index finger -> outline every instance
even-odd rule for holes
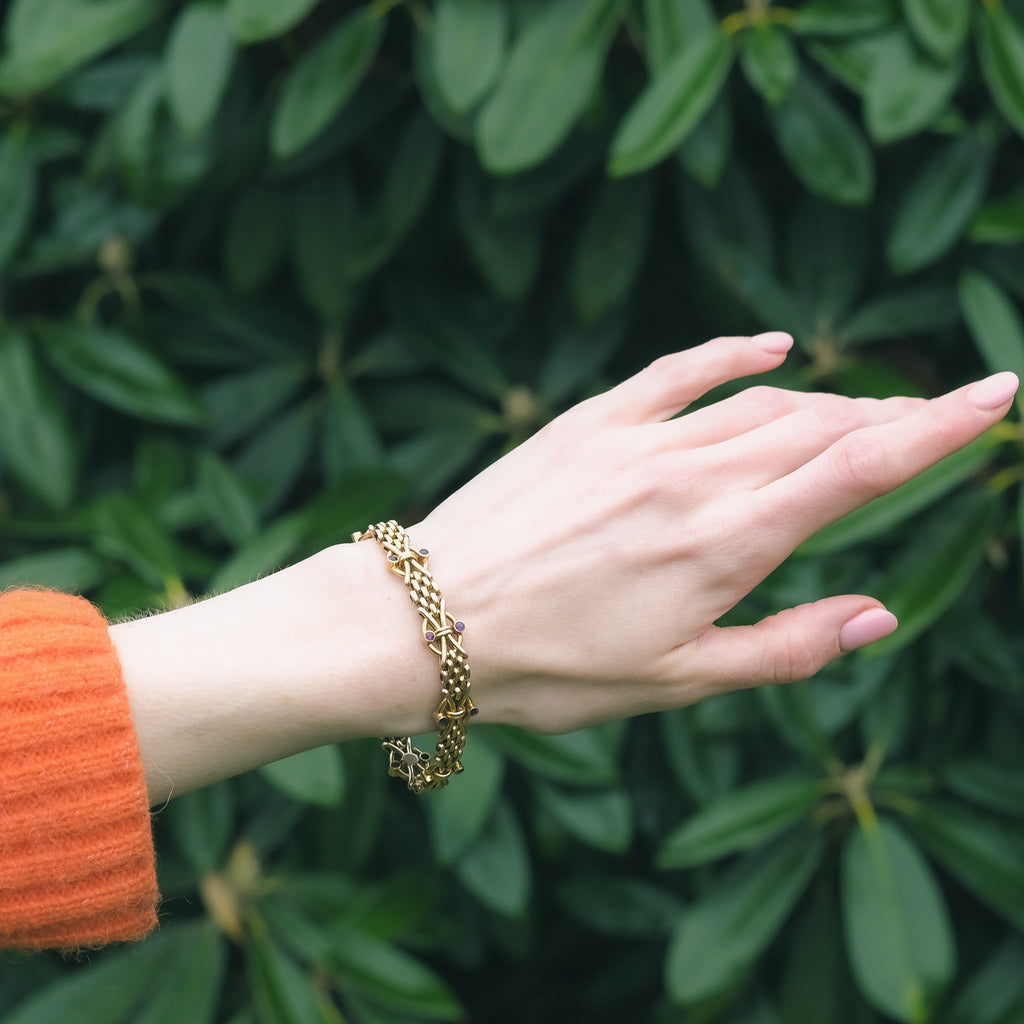
[[[762,524],[771,522],[781,527],[787,544],[792,548],[823,527],[881,495],[887,493],[975,439],[1007,413],[1020,382],[1014,373],[1003,372],[932,400],[922,408],[893,421],[861,428],[844,435],[812,460],[759,489],[754,495],[754,514]]]

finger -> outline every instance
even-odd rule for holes
[[[706,472],[715,474],[716,486],[730,478],[749,488],[759,488],[792,472],[818,456],[846,434],[868,426],[886,424],[905,417],[925,404],[924,400],[911,398],[873,399],[851,399],[833,395],[819,395],[803,407],[742,434],[706,447],[700,456],[708,461]]]
[[[1007,412],[1018,387],[1018,378],[1007,371],[930,401],[918,410],[890,422],[868,426],[846,434],[812,460],[755,492],[756,500],[748,503],[749,528],[773,532],[780,549],[786,554],[814,532],[882,494],[887,493],[982,434]]]
[[[715,628],[679,650],[685,660],[687,672],[706,680],[709,693],[767,684],[783,683],[809,678],[842,654],[876,641],[892,633],[897,627],[896,617],[870,597],[853,595],[830,598],[788,609],[752,625]]]
[[[780,332],[773,332],[750,338],[736,337],[720,338],[684,351],[661,357],[639,373],[587,404],[608,419],[624,424],[641,424],[669,419],[715,386],[746,375],[764,372],[780,365],[792,344],[792,337]]]
[[[791,391],[763,385],[748,388],[737,394],[668,422],[652,425],[650,429],[660,431],[665,447],[675,450],[691,449],[713,445],[741,435],[779,419],[800,409],[812,406],[821,396],[816,393]]]

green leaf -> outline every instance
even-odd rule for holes
[[[960,319],[959,305],[947,287],[931,284],[905,286],[886,292],[882,292],[869,299],[839,327],[839,334],[846,345],[889,340],[901,336],[927,333],[951,326]]]
[[[173,539],[160,522],[137,501],[127,495],[113,492],[104,495],[96,504],[94,510],[97,549],[106,555],[120,559],[143,580],[156,587],[172,588],[176,584],[180,586],[178,555]]]
[[[5,26],[6,52],[0,63],[0,95],[20,97],[39,92],[55,84],[82,64],[133,35],[161,13],[163,5],[152,0],[14,0],[6,16]]]
[[[96,1023],[126,1020],[143,997],[162,978],[166,956],[178,943],[180,929],[169,927],[143,942],[107,955],[88,969],[66,973],[62,976],[0,1018],[0,1024],[39,1024],[43,1022],[70,1021]]]
[[[9,128],[0,141],[0,208],[5,212],[0,222],[0,274],[4,270],[24,238],[31,219],[35,204],[36,188],[36,170],[28,135]]]
[[[293,958],[283,951],[264,926],[251,929],[245,949],[247,973],[252,1004],[258,1024],[322,1024],[324,1018],[317,989],[312,978]]]
[[[716,31],[697,36],[688,41],[653,78],[625,115],[612,141],[607,172],[614,177],[624,177],[652,166],[678,147],[712,105],[728,75],[734,56],[732,40],[726,34]]]
[[[390,305],[403,337],[408,340],[410,347],[424,354],[472,394],[503,400],[510,385],[492,345],[481,345],[488,324],[481,322],[469,294],[447,293],[438,288],[425,288],[418,282],[401,280],[394,284]]]
[[[591,728],[561,735],[545,735],[505,726],[493,726],[490,731],[497,746],[510,757],[532,772],[554,781],[572,784],[599,786],[612,784],[618,781],[619,770],[616,758],[600,728]]]
[[[658,74],[689,38],[710,32],[718,26],[718,17],[708,0],[644,0],[644,40],[647,63],[652,74]]]
[[[699,188],[684,174],[677,175],[679,216],[693,259],[716,278],[732,299],[738,297],[767,323],[792,323],[797,315],[795,303],[791,303],[776,279],[774,266],[776,247],[773,222],[757,181],[736,161],[727,166],[719,184],[712,191]]]
[[[204,419],[202,410],[181,380],[150,351],[130,336],[106,327],[78,321],[48,321],[39,320],[33,326],[43,345],[46,356],[65,379],[106,405],[146,421],[184,426],[199,426]]]
[[[754,25],[743,34],[740,55],[741,66],[749,83],[769,105],[774,106],[783,100],[796,80],[799,72],[799,62],[796,50],[787,31],[766,20]]]
[[[937,65],[922,57],[905,31],[892,31],[877,41],[864,94],[864,120],[869,133],[874,141],[884,144],[915,135],[930,126],[946,110],[962,76],[965,64],[962,59],[943,66]]]
[[[1024,324],[1016,307],[1004,290],[993,280],[981,272],[968,269],[961,274],[959,282],[959,297],[965,320],[977,349],[992,372],[1011,370],[1024,378]]]
[[[740,770],[740,761],[736,745],[730,741],[700,734],[696,726],[694,708],[683,708],[663,712],[659,717],[661,740],[665,757],[680,789],[702,805],[710,804],[725,796],[735,788]]]
[[[1015,244],[1024,241],[1024,187],[1018,185],[1005,194],[987,199],[978,210],[971,224],[968,234],[970,241],[980,243],[1005,244]]]
[[[823,856],[824,848],[819,835],[800,830],[771,847],[753,851],[716,878],[698,900],[683,913],[669,946],[665,966],[666,987],[673,1001],[687,1005],[724,993],[738,984],[756,957],[771,943],[809,883]]]
[[[497,80],[504,64],[509,10],[504,4],[486,0],[439,0],[434,10],[434,33],[432,53],[435,78],[444,100],[458,114],[466,114],[483,99]]]
[[[464,1014],[458,998],[447,983],[421,961],[393,945],[369,933],[342,925],[331,929],[327,954],[327,967],[340,976],[346,986],[350,985],[369,996],[382,1006],[414,1015],[417,1020],[424,1019],[450,1021],[463,1019]]]
[[[444,136],[430,118],[419,111],[409,122],[399,142],[384,188],[384,223],[392,236],[401,237],[413,226],[428,204],[438,179],[444,153]]]
[[[235,814],[232,784],[228,781],[220,781],[174,798],[160,814],[161,823],[166,827],[191,868],[200,877],[221,867],[234,832]]]
[[[884,818],[853,832],[844,847],[841,865],[845,933],[853,972],[864,995],[880,1010],[908,1024],[922,1024],[933,1019],[934,1010],[955,974],[955,944],[951,922],[940,890],[923,856],[894,823]]]
[[[952,801],[914,802],[907,812],[916,834],[930,854],[962,885],[998,915],[1006,919],[1019,930],[1024,929],[1024,834],[1018,829],[1011,830],[988,814],[982,815]]]
[[[219,377],[205,386],[200,393],[200,400],[208,418],[210,443],[218,447],[227,446],[249,435],[255,428],[268,420],[297,393],[310,371],[303,365],[273,364]]]
[[[656,866],[662,870],[686,867],[712,860],[765,843],[791,827],[808,813],[822,797],[821,780],[776,778],[730,792],[689,817],[686,821],[667,836],[656,854]]]
[[[563,146],[541,165],[521,173],[491,180],[486,199],[486,213],[499,222],[524,216],[544,213],[560,200],[571,194],[571,190],[601,166],[605,151],[605,142],[598,137],[582,134],[573,138],[572,144]]]
[[[230,208],[223,238],[223,257],[225,270],[229,283],[238,291],[253,292],[270,280],[279,266],[284,253],[290,220],[287,201],[279,191],[266,187],[256,187],[243,191]]]
[[[1019,936],[1010,936],[1000,943],[992,955],[960,990],[942,1018],[942,1024],[1010,1024],[1024,1017],[1024,973],[1019,969],[1024,957],[1024,944]]]
[[[70,505],[75,489],[78,456],[74,435],[63,404],[59,402],[48,377],[40,367],[29,339],[21,331],[0,326],[0,464],[32,494],[50,509],[65,509]]]
[[[529,902],[531,886],[531,863],[522,830],[517,818],[506,800],[502,798],[494,807],[493,812],[483,831],[474,843],[462,853],[453,866],[454,873],[462,884],[489,910],[506,917],[521,917],[526,911]]]
[[[101,559],[88,549],[77,547],[67,547],[48,550],[40,550],[0,563],[0,591],[14,587],[34,586],[79,593],[91,590],[105,578],[105,568]]]
[[[677,158],[689,175],[706,189],[716,189],[726,169],[730,155],[733,138],[733,109],[727,90],[723,90],[677,150]]]
[[[458,786],[449,786],[431,795],[431,799],[425,804],[431,835],[431,846],[437,863],[452,866],[460,856],[481,834],[488,821],[499,798],[504,771],[504,759],[482,737],[474,736],[467,744],[461,760],[467,771],[458,779]]]
[[[997,107],[1019,134],[1024,134],[1024,29],[1007,11],[1002,4],[981,4],[978,9],[975,35],[983,76]]]
[[[959,596],[981,563],[993,529],[1000,513],[1000,503],[987,491],[971,489],[965,492],[959,500],[947,502],[919,531],[888,567],[886,579],[878,585],[879,597],[901,622],[896,633],[872,645],[872,654],[880,654],[904,646],[934,624]]]
[[[205,512],[225,538],[234,545],[238,545],[252,538],[256,533],[258,521],[255,507],[251,497],[237,472],[219,456],[207,450],[199,451],[197,480],[199,500]]]
[[[344,766],[339,748],[335,745],[325,745],[296,754],[263,766],[259,770],[260,774],[280,790],[294,799],[304,803],[327,807],[337,806],[343,797],[344,787]]]
[[[520,302],[529,291],[538,274],[543,249],[542,220],[537,214],[502,220],[495,218],[488,209],[484,177],[468,159],[462,162],[458,179],[460,184],[456,191],[458,224],[473,262],[495,294],[510,302]]]
[[[187,4],[179,13],[169,37],[165,59],[165,78],[169,108],[185,135],[198,136],[208,127],[217,111],[230,77],[235,53],[223,5],[209,0]]]
[[[791,26],[795,32],[808,35],[844,37],[879,31],[893,22],[898,14],[896,0],[845,0],[840,5],[830,0],[811,0],[796,11]]]
[[[780,990],[780,1016],[784,1024],[849,1024],[848,1008],[860,1004],[851,988],[845,966],[846,955],[841,946],[840,923],[832,891],[823,887],[806,898],[799,910],[785,955],[787,960]]]
[[[315,429],[314,410],[307,404],[284,413],[267,423],[250,438],[236,458],[234,466],[244,480],[251,483],[258,510],[261,514],[274,508],[285,499],[300,477],[315,446]]]
[[[560,145],[583,112],[598,85],[605,52],[620,21],[623,0],[560,0],[558,4],[542,5],[521,30],[514,43],[498,85],[480,113],[475,135],[482,164],[494,174],[516,173],[540,163]]]
[[[539,369],[536,390],[538,400],[546,406],[551,407],[567,400],[580,389],[586,387],[613,356],[622,341],[624,322],[620,317],[589,328],[573,324],[556,333],[546,347],[545,359]]]
[[[299,285],[306,300],[328,325],[337,326],[344,322],[353,304],[351,281],[352,270],[351,255],[358,228],[358,204],[350,176],[341,170],[308,178],[292,195],[291,247],[294,267]]]
[[[471,144],[476,120],[475,111],[464,114],[457,113],[449,104],[437,80],[434,51],[436,36],[432,25],[422,21],[418,24],[413,43],[413,70],[419,98],[425,110],[446,135],[461,143]]]
[[[653,204],[651,181],[646,175],[621,182],[605,181],[600,184],[583,219],[569,271],[569,290],[577,316],[585,325],[601,321],[626,302],[647,254]]]
[[[997,444],[996,438],[986,434],[921,473],[890,493],[878,498],[818,532],[798,548],[798,554],[815,556],[845,548],[872,538],[887,535],[899,524],[927,508],[977,474],[992,462]]]
[[[963,235],[985,193],[991,161],[990,152],[974,133],[965,133],[941,146],[922,166],[896,210],[887,242],[886,254],[889,264],[896,273],[903,274],[918,270],[942,257]]]
[[[335,485],[351,470],[365,469],[381,465],[385,459],[385,452],[373,420],[356,391],[342,380],[330,382],[324,414],[323,461],[325,479]]]
[[[283,566],[295,553],[305,540],[310,527],[309,516],[299,511],[290,515],[261,530],[252,540],[237,550],[219,569],[209,581],[207,587],[207,594],[221,593],[254,580]]]
[[[220,999],[227,958],[225,941],[211,920],[173,928],[177,948],[171,950],[163,962],[163,969],[148,993],[148,997],[132,1020],[132,1024],[213,1024]]]
[[[1005,768],[992,761],[978,757],[954,761],[945,766],[942,772],[943,782],[957,795],[981,807],[998,813],[1016,817],[1024,817],[1024,774],[1019,770]]]
[[[606,873],[574,871],[558,884],[556,895],[559,903],[567,913],[591,929],[617,939],[666,938],[684,912],[684,907],[674,893],[643,880],[624,876],[619,869]]]
[[[904,16],[918,42],[939,62],[948,62],[964,48],[970,24],[971,0],[901,0]]]
[[[296,153],[315,139],[341,111],[363,79],[375,56],[383,35],[386,20],[371,4],[357,8],[335,26],[322,40],[305,52],[286,79],[272,112],[270,135],[271,149],[275,157],[283,159]]]
[[[833,333],[862,290],[874,257],[864,216],[860,211],[827,203],[810,196],[804,196],[790,213],[785,245],[787,281],[805,312],[806,321],[816,337]]]
[[[864,205],[871,199],[874,189],[874,168],[870,149],[862,134],[840,105],[810,76],[804,72],[796,81],[784,100],[773,109],[772,120],[776,141],[790,167],[810,192],[840,204]]]
[[[570,834],[584,843],[613,854],[625,852],[630,846],[633,835],[633,808],[628,794],[621,789],[595,790],[589,789],[572,791],[538,782],[536,788],[539,806]]]
[[[298,23],[316,6],[319,0],[227,0],[227,15],[232,34],[240,43],[248,44],[281,35]]]

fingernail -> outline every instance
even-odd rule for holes
[[[857,615],[842,626],[839,633],[840,648],[844,651],[852,651],[877,641],[893,633],[898,625],[897,617],[884,608],[871,608]]]
[[[984,411],[990,411],[1000,408],[1011,400],[1016,393],[1019,383],[1017,376],[1013,372],[1004,371],[996,374],[974,384],[968,391],[968,398],[975,407]]]
[[[752,342],[766,352],[773,354],[782,354],[788,352],[794,343],[792,336],[784,332],[773,331],[762,333],[751,338]]]

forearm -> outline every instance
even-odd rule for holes
[[[426,731],[432,727],[430,714],[438,699],[436,661],[419,639],[418,619],[401,581],[388,574],[381,550],[375,543],[338,545],[280,572],[230,592],[181,609],[115,625],[110,630],[121,661],[144,763],[150,802],[155,805],[181,793],[305,749],[354,737]]]

